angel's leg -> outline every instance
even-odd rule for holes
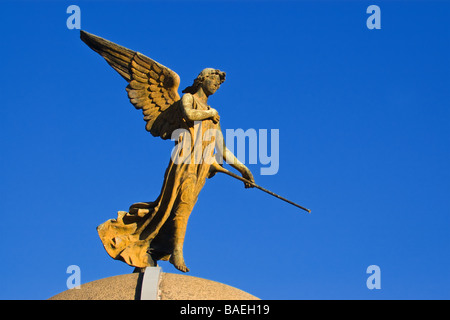
[[[188,219],[193,208],[192,204],[181,203],[177,208],[177,211],[173,222],[174,224],[174,232],[172,240],[173,242],[173,251],[169,261],[179,270],[183,272],[188,272],[189,270],[186,265],[184,260],[183,249],[184,241],[187,227]]]

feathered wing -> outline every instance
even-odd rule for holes
[[[178,93],[178,89],[180,82],[180,78],[175,72],[155,61],[138,52],[136,52],[84,31],[80,31],[80,36],[81,40],[86,43],[89,47],[98,53],[129,83],[126,88],[130,101],[137,109],[142,109],[147,130],[154,136],[158,136],[164,139],[169,139],[174,129],[182,127],[182,121],[181,112],[179,106],[180,97]]]

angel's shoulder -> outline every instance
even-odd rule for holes
[[[186,93],[182,96],[181,100],[184,106],[185,105],[189,105],[193,104],[194,100],[193,95],[190,93]]]

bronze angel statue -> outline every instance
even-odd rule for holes
[[[219,133],[209,138],[214,140],[216,148],[208,148],[209,143],[200,142],[201,154],[207,153],[213,156],[214,150],[227,163],[239,171],[246,187],[255,187],[252,172],[234,156],[226,147],[220,129],[220,118],[217,110],[208,105],[208,98],[217,91],[225,79],[225,72],[209,67],[200,72],[193,84],[182,91],[184,95],[180,98],[178,91],[180,78],[175,72],[142,54],[81,30],[80,37],[89,47],[101,55],[128,83],[126,90],[131,103],[135,108],[141,110],[146,124],[144,128],[154,136],[164,139],[173,139],[172,134],[180,128],[190,136],[181,135],[175,139],[175,145],[188,146],[189,150],[179,149],[186,154],[194,154],[191,149],[200,147],[196,140],[212,129]],[[164,178],[160,194],[155,201],[136,203],[130,206],[129,212],[119,211],[117,219],[108,220],[97,228],[101,240],[108,254],[113,258],[124,262],[138,269],[156,265],[158,260],[169,260],[179,271],[188,272],[183,255],[183,246],[188,219],[207,178],[211,177],[217,172],[223,172],[222,163],[215,161],[176,161],[171,157]],[[190,138],[191,144],[184,144],[186,138]],[[199,127],[195,123],[201,123],[199,135],[197,131]]]

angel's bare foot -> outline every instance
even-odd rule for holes
[[[169,260],[169,262],[173,264],[177,269],[183,272],[189,272],[189,270],[185,264],[185,263],[182,252],[177,250],[175,250],[171,256]]]

